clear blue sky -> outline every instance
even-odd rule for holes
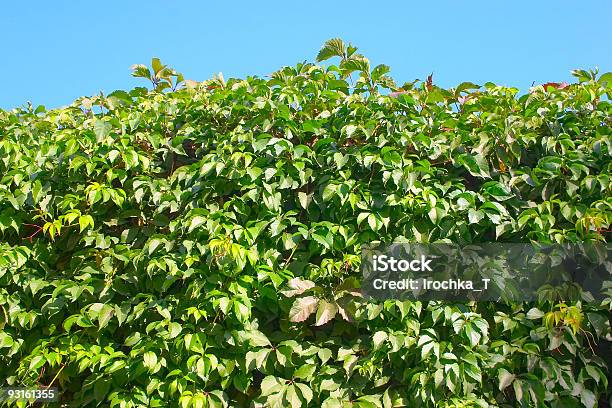
[[[304,60],[312,61],[324,40],[337,36],[356,45],[374,64],[385,63],[391,66],[393,77],[400,83],[434,74],[434,83],[449,87],[464,81],[480,83],[492,81],[526,90],[533,82],[570,81],[570,69],[599,67],[600,72],[612,71],[612,1],[450,1],[393,2],[373,1],[251,1],[247,2],[163,1],[16,1],[4,0],[0,13],[0,35],[2,42],[0,108],[12,108],[28,102],[54,107],[67,104],[79,96],[130,88],[145,83],[131,77],[130,65],[149,62],[155,55],[190,79],[203,80],[220,71],[226,76],[265,75],[284,65],[291,65]]]

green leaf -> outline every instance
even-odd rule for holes
[[[483,219],[485,215],[483,211],[479,210],[469,209],[468,214],[468,219],[470,223],[471,224],[475,224],[479,222]]]
[[[359,71],[369,76],[370,74],[370,64],[368,59],[363,56],[359,55],[355,55],[349,59],[345,59],[341,62],[340,67],[348,72]]]
[[[250,345],[254,347],[262,347],[271,346],[271,344],[269,340],[264,333],[260,332],[262,331],[253,330],[248,333],[248,337]]]
[[[299,390],[301,394],[303,399],[308,403],[312,402],[313,397],[313,393],[310,387],[309,387],[305,384],[299,383],[295,383],[295,385]]]
[[[373,214],[369,214],[367,218],[368,222],[368,224],[372,230],[376,232],[377,231],[382,227],[382,222],[379,220],[377,215]]]
[[[291,384],[286,387],[285,398],[285,399],[288,403],[288,407],[289,406],[293,408],[300,408],[302,405],[301,400],[296,389],[295,385]]]
[[[105,396],[107,395],[110,389],[111,385],[111,381],[108,379],[103,379],[96,381],[94,384],[94,397],[96,401],[103,401]]]
[[[466,153],[467,154],[462,154],[457,157],[457,162],[462,165],[468,170],[471,175],[478,177],[489,177],[490,170],[488,163],[484,157],[480,154],[474,155]]]
[[[373,338],[373,342],[374,350],[378,350],[381,347],[382,343],[386,341],[388,336],[386,332],[382,331],[378,331],[374,334]]]
[[[607,72],[603,74],[599,78],[598,82],[604,87],[608,89],[612,88],[612,72]]]
[[[544,312],[536,308],[532,308],[527,312],[526,317],[531,320],[536,320],[541,318],[544,316]]]
[[[583,405],[587,408],[594,408],[597,404],[597,398],[595,394],[590,390],[586,389],[583,389],[580,394],[580,400]]]
[[[313,232],[312,237],[313,239],[327,249],[331,249],[332,245],[331,244],[327,238],[321,235],[314,233]]]
[[[472,347],[474,347],[478,345],[482,336],[481,335],[478,331],[474,329],[471,323],[466,323],[463,328],[465,331],[466,335],[469,340]]]
[[[462,82],[462,83],[458,85],[455,91],[455,95],[458,96],[463,92],[468,91],[466,90],[478,89],[481,87],[471,82]]]
[[[45,358],[43,356],[37,355],[39,356],[34,356],[30,362],[29,366],[29,370],[36,370],[44,365],[46,362]]]
[[[318,304],[318,307],[316,315],[315,325],[320,326],[325,324],[334,318],[338,311],[338,307],[335,303],[329,302],[323,299],[321,299]]]
[[[79,216],[79,221],[78,219],[80,230],[80,232],[82,232],[88,227],[86,226],[91,226],[92,230],[94,227],[94,220],[92,216],[90,215],[81,215],[83,216]]]
[[[323,193],[323,201],[326,202],[331,200],[337,193],[337,186],[334,184],[329,184],[324,188]]]
[[[269,375],[262,380],[261,385],[261,395],[266,396],[270,395],[279,391],[283,388],[283,383],[277,378],[273,376]]]
[[[379,64],[373,69],[371,74],[372,80],[376,82],[377,81],[383,76],[390,72],[390,70],[391,70],[389,66],[384,64]]]
[[[298,192],[298,197],[300,204],[304,209],[308,209],[308,207],[309,205],[312,200],[312,196],[310,196],[303,192]]]
[[[101,144],[109,135],[112,129],[112,125],[108,122],[104,120],[100,119],[94,119],[94,133],[96,137],[96,141]]]
[[[107,326],[107,325],[114,314],[114,309],[110,305],[104,304],[103,304],[98,314],[98,325],[100,330]]]
[[[195,229],[202,225],[206,222],[207,218],[203,216],[195,215],[191,220],[189,227],[188,232],[192,232]]]
[[[610,333],[610,324],[608,316],[603,315],[598,313],[587,313],[587,317],[590,323],[599,337],[604,337]]]
[[[122,360],[116,360],[106,369],[106,373],[111,374],[121,369],[126,366],[126,362]]]
[[[164,67],[161,63],[159,58],[152,58],[151,63],[151,65],[155,74],[158,74]]]
[[[14,341],[11,336],[3,332],[0,332],[0,348],[10,348],[14,343]]]
[[[175,338],[181,333],[182,329],[181,325],[180,324],[176,322],[173,322],[169,324],[168,329],[169,334],[169,338]]]
[[[148,351],[144,353],[143,358],[143,365],[151,371],[156,367],[158,359],[157,360],[157,356],[153,351]]]
[[[343,58],[347,55],[347,48],[342,39],[338,38],[334,38],[327,40],[317,55],[316,59],[319,63],[335,56]]]
[[[332,353],[330,349],[324,348],[323,349],[319,349],[318,353],[317,353],[320,359],[321,359],[321,363],[324,364],[332,357]]]
[[[363,221],[364,220],[369,217],[370,213],[364,212],[365,213],[360,213],[357,218],[357,225],[360,225]]]
[[[302,379],[309,380],[315,372],[317,367],[315,366],[317,365],[309,364],[305,364],[301,366],[293,373],[293,377],[296,378]]]
[[[487,194],[500,201],[506,200],[512,197],[513,195],[510,189],[505,185],[496,181],[490,181],[482,185],[482,190]]]

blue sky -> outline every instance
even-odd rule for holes
[[[3,1],[0,17],[0,34],[2,41],[0,108],[7,109],[29,102],[54,107],[69,104],[75,97],[145,85],[131,76],[130,66],[135,63],[149,64],[151,57],[157,56],[192,80],[205,80],[221,70],[225,77],[267,74],[284,65],[291,65],[304,60],[312,60],[325,39],[340,37],[358,47],[374,64],[385,63],[391,66],[393,76],[399,84],[434,73],[434,83],[448,87],[466,81],[481,83],[492,81],[526,90],[534,82],[571,81],[570,69],[599,67],[600,72],[612,71],[612,32],[610,28],[611,0],[595,1],[432,1],[412,2],[354,1],[350,2],[318,1],[205,2],[201,1],[106,1],[102,2],[52,1]]]

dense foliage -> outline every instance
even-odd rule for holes
[[[537,85],[521,96],[517,89],[491,84],[463,83],[452,89],[441,89],[430,78],[397,87],[384,64],[371,68],[367,59],[339,40],[329,40],[317,57],[337,64],[325,66],[304,63],[278,70],[271,77],[190,82],[154,58],[152,67],[134,66],[134,75],[150,79],[154,86],[80,99],[60,109],[26,107],[0,113],[0,382],[4,385],[52,385],[60,388],[62,401],[78,406],[273,406],[277,407],[508,406],[592,407],[609,399],[610,303],[563,302],[562,298],[527,304],[367,301],[359,292],[360,246],[373,241],[454,242],[558,242],[605,241],[612,217],[611,176],[612,75],[576,70],[577,83]]]

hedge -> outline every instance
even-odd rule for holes
[[[604,407],[610,397],[610,294],[602,303],[570,302],[554,298],[528,303],[366,300],[359,291],[361,245],[376,241],[478,243],[491,241],[561,243],[607,240],[612,216],[611,177],[612,74],[575,70],[576,82],[539,84],[521,94],[517,88],[466,82],[448,90],[435,85],[432,77],[397,86],[385,65],[374,66],[352,46],[333,38],[319,51],[316,64],[304,62],[264,77],[225,80],[221,75],[202,82],[191,81],[154,58],[151,67],[133,66],[134,75],[150,80],[152,86],[80,98],[68,106],[50,110],[30,105],[0,112],[0,386],[56,386],[66,406],[173,407],[269,406],[276,407],[488,407]]]

